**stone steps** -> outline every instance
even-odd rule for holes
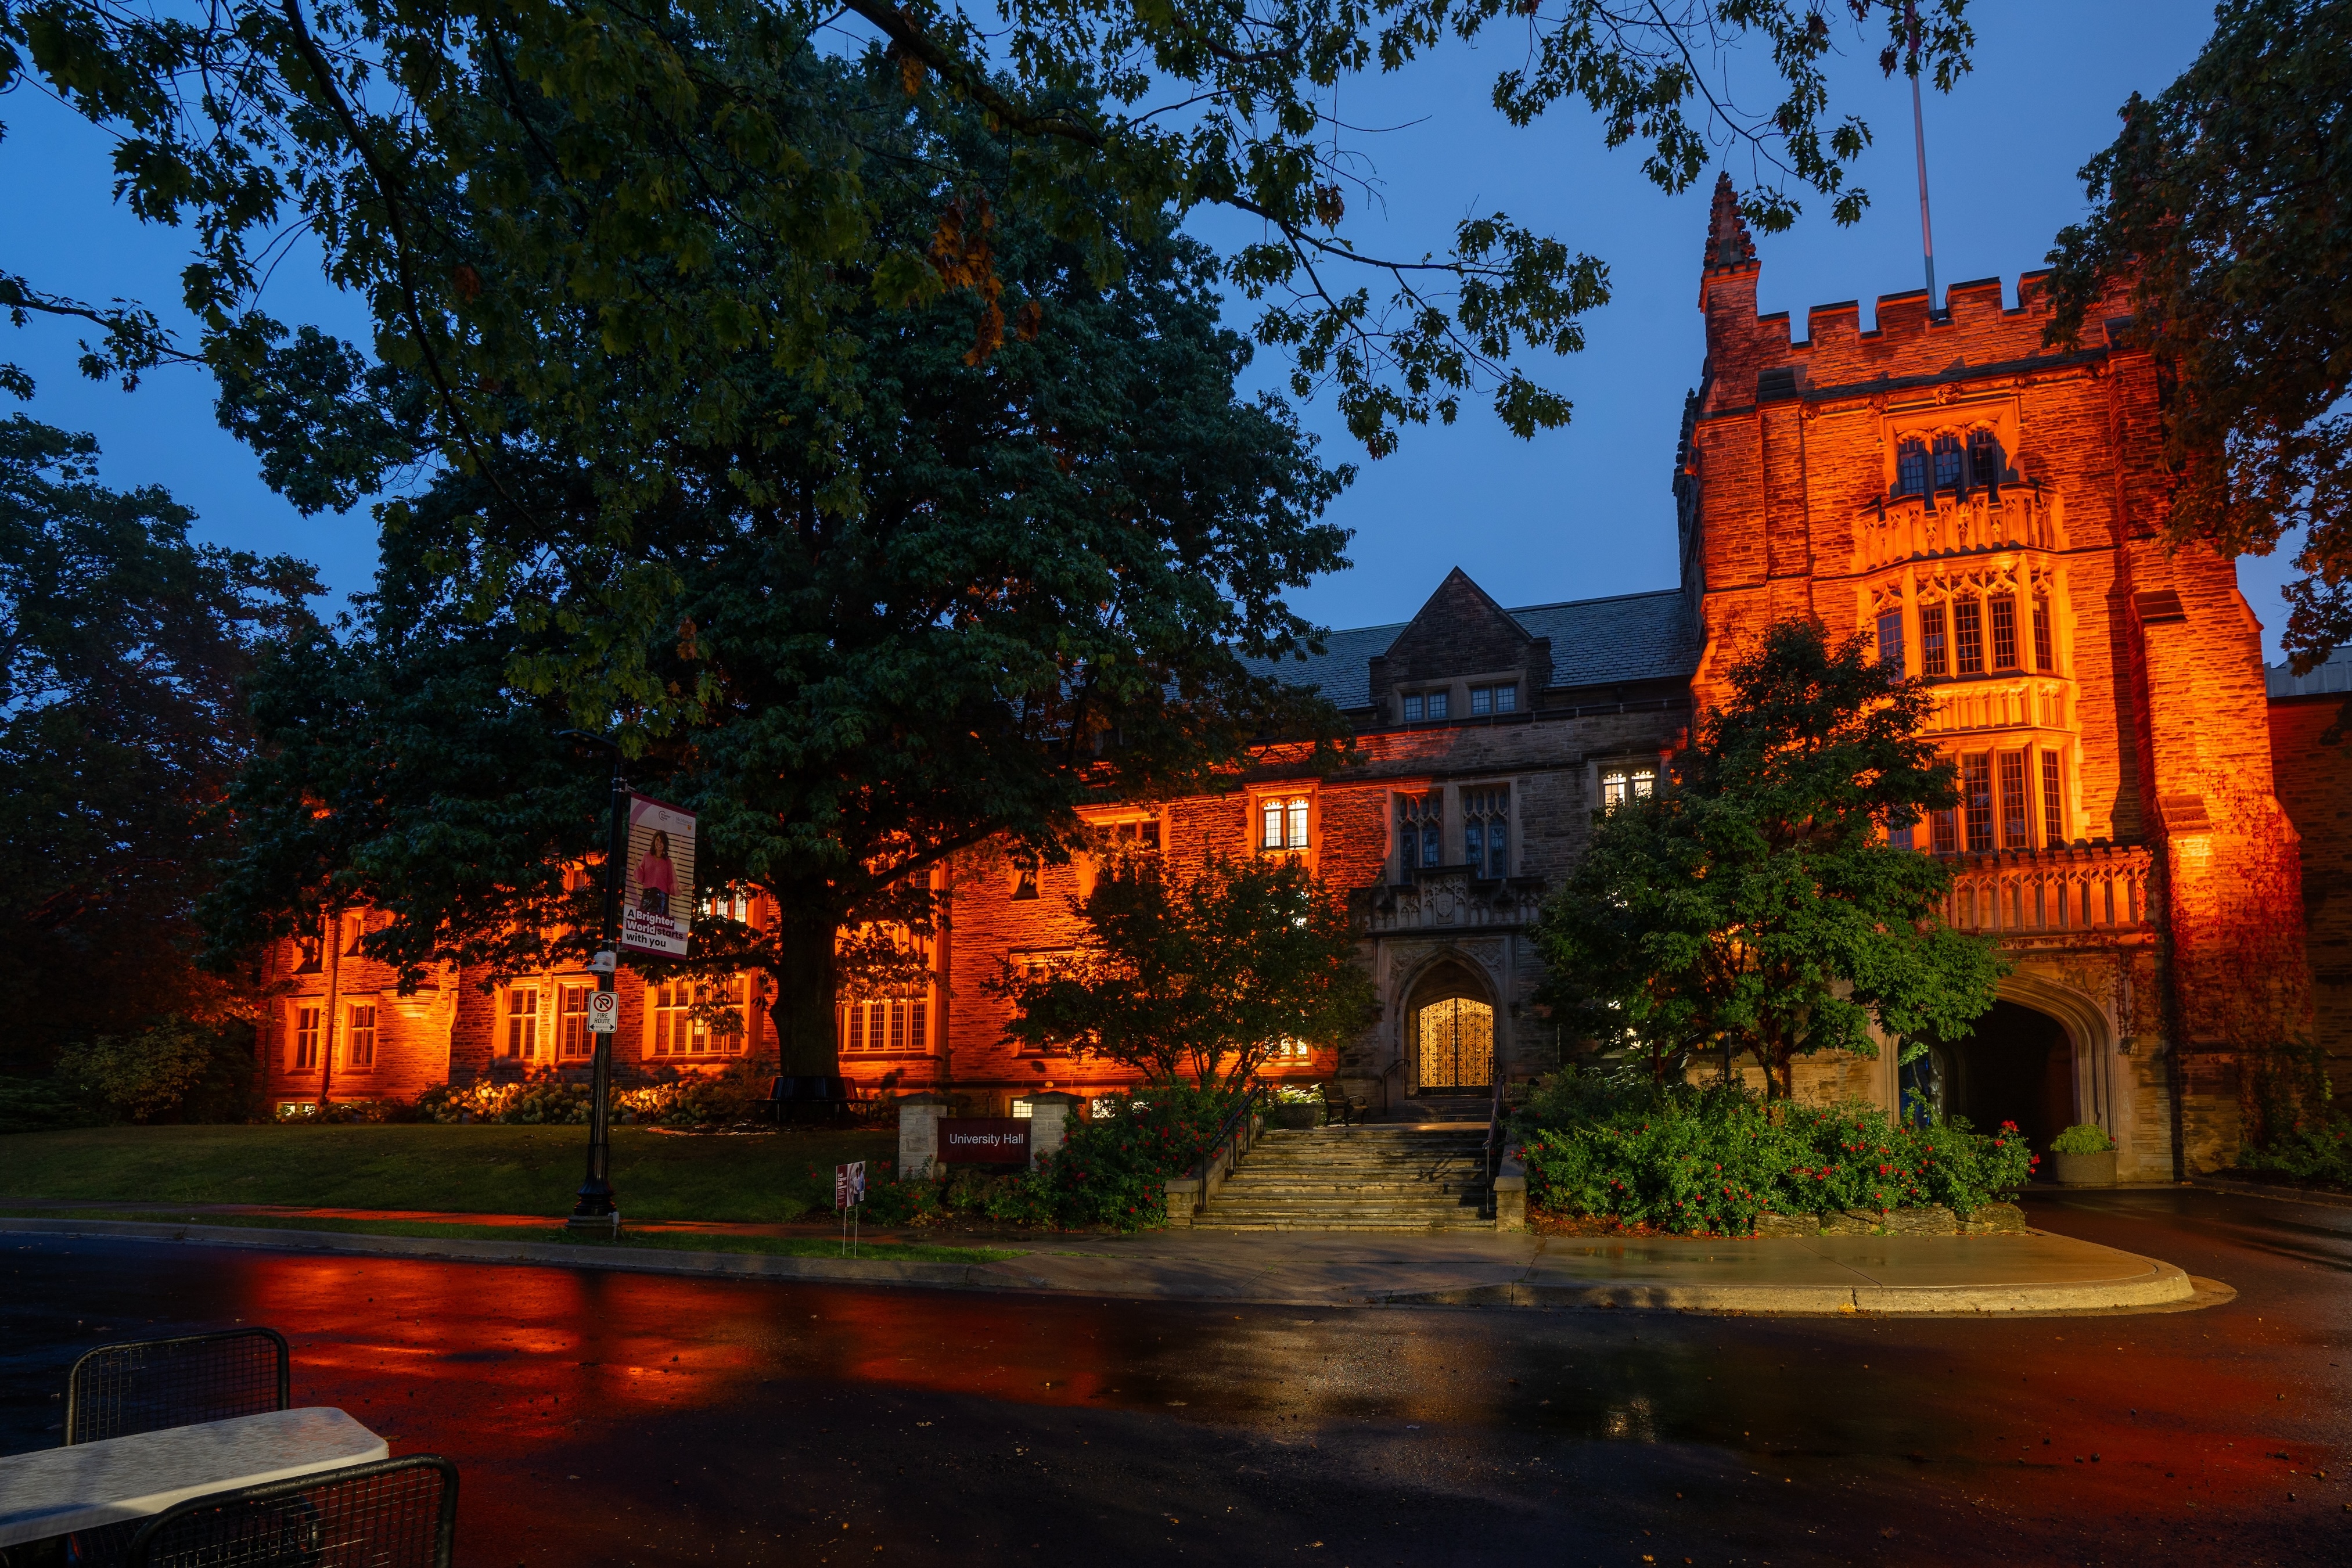
[[[1420,1232],[1494,1228],[1483,1211],[1487,1190],[1482,1162],[1486,1129],[1481,1124],[1412,1122],[1268,1131],[1232,1173],[1195,1221],[1195,1227],[1219,1230]]]

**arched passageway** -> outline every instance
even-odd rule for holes
[[[1445,963],[1426,976],[1412,990],[1407,1009],[1414,1091],[1447,1092],[1491,1088],[1495,1068],[1495,1012],[1483,984],[1473,972],[1457,963]]]
[[[1931,1047],[1927,1055],[1903,1067],[1901,1077],[1906,1110],[1915,1115],[1930,1107],[1941,1114],[1966,1118],[1978,1131],[1990,1131],[2004,1121],[2015,1122],[2036,1152],[2046,1152],[2051,1139],[2075,1120],[2074,1051],[2063,1025],[2048,1015],[2013,1001],[1997,1001],[1964,1039]]]

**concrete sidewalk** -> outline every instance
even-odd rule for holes
[[[1601,1308],[1776,1313],[2033,1313],[2181,1310],[2229,1300],[2235,1292],[2163,1262],[2042,1231],[1988,1237],[1832,1237],[1759,1239],[1598,1238],[1518,1234],[1151,1233],[1130,1237],[1049,1235],[994,1240],[1028,1249],[1017,1258],[970,1264],[657,1249],[599,1244],[534,1239],[551,1222],[521,1216],[403,1215],[476,1225],[513,1220],[511,1241],[74,1217],[64,1208],[44,1217],[0,1217],[0,1233],[114,1237],[209,1245],[709,1276],[1272,1304]],[[681,1226],[661,1229],[799,1234],[804,1227]],[[946,1237],[868,1232],[867,1241]]]

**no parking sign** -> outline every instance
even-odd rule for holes
[[[615,992],[599,991],[591,994],[587,1000],[588,1028],[592,1033],[609,1034],[616,1031],[618,997]]]

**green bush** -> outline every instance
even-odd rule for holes
[[[959,1214],[1012,1226],[1133,1231],[1165,1224],[1165,1181],[1191,1171],[1212,1147],[1239,1098],[1179,1084],[1152,1084],[1134,1096],[1112,1096],[1097,1101],[1092,1120],[1071,1126],[1063,1147],[1033,1173],[995,1173],[983,1167],[955,1167],[939,1180],[877,1186],[870,1194],[867,1213],[878,1223],[921,1223]]]
[[[68,1085],[51,1078],[33,1078],[0,1074],[0,1134],[89,1126],[105,1122],[108,1119],[89,1099]]]
[[[2114,1151],[2117,1147],[2105,1130],[2096,1124],[2086,1123],[2069,1126],[2053,1139],[2050,1145],[2052,1152],[2068,1154],[2096,1154]]]
[[[2352,1120],[2339,1118],[2328,1121],[2306,1121],[2273,1138],[2265,1146],[2251,1146],[2242,1151],[2237,1165],[2242,1169],[2274,1173],[2305,1183],[2352,1189]]]
[[[1554,1210],[1679,1231],[1751,1235],[1761,1214],[1817,1215],[1850,1210],[1944,1206],[1966,1215],[2023,1186],[2036,1160],[2012,1122],[1983,1136],[1953,1121],[1922,1127],[1893,1121],[1877,1108],[1859,1103],[1823,1108],[1761,1101],[1735,1088],[1613,1090],[1591,1081],[1545,1086],[1529,1102],[1522,1149],[1532,1203]]]
[[[251,1047],[237,1030],[209,1027],[173,1016],[136,1035],[105,1036],[67,1047],[58,1058],[54,1077],[71,1090],[133,1122],[174,1119],[192,1121],[245,1120],[252,1065]]]

